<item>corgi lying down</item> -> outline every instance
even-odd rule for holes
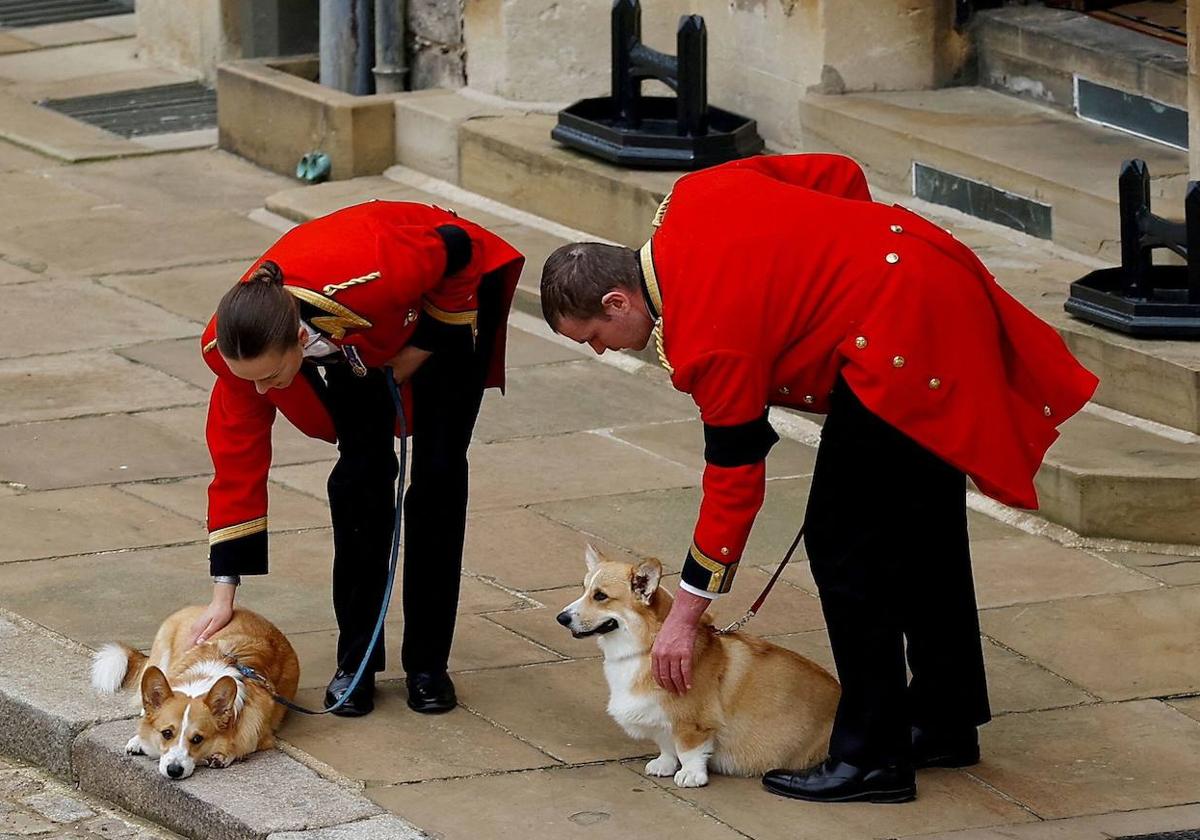
[[[718,635],[707,613],[700,623],[694,654],[692,688],[682,697],[665,691],[653,680],[650,650],[672,604],[672,597],[659,587],[662,569],[658,560],[646,560],[637,566],[604,559],[589,545],[583,595],[565,608],[556,618],[577,638],[594,635],[604,655],[604,670],[610,689],[608,712],[631,737],[656,741],[661,754],[646,765],[645,772],[653,776],[672,776],[681,788],[706,785],[709,767],[721,774],[744,776],[760,775],[774,768],[806,768],[825,759],[841,686],[828,672],[801,655],[745,634]]]
[[[126,753],[159,759],[159,773],[172,780],[189,777],[198,763],[222,768],[255,751],[270,748],[287,709],[274,701],[261,683],[245,679],[229,660],[231,656],[268,679],[282,697],[293,700],[299,681],[299,662],[291,644],[273,624],[251,610],[235,609],[231,621],[204,644],[189,647],[190,628],[205,607],[186,607],[167,618],[159,628],[148,657],[123,644],[107,643],[93,656],[92,685],[105,694],[139,685],[143,710],[138,729],[126,746]]]

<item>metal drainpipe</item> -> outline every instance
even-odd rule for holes
[[[374,0],[321,0],[319,9],[320,67],[320,83],[356,95],[373,93],[372,60],[374,53]]]
[[[405,64],[406,18],[406,0],[375,0],[375,63],[374,71],[376,93],[391,93],[405,90],[407,69]]]

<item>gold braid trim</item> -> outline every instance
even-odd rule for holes
[[[213,545],[226,541],[239,538],[267,530],[267,517],[263,516],[256,519],[213,531],[209,535],[209,544]]]
[[[331,296],[337,292],[357,285],[363,284],[382,276],[379,271],[375,271],[368,274],[348,280],[338,284],[330,284],[323,287],[323,294],[327,296]]]
[[[346,307],[312,290],[296,286],[284,286],[292,295],[330,314],[331,315],[311,318],[312,325],[326,332],[334,339],[343,339],[347,330],[351,328],[370,328],[372,324]]]
[[[639,251],[639,258],[651,303],[660,316],[655,323],[653,331],[657,353],[660,364],[670,375],[674,375],[674,369],[667,359],[664,345],[662,313],[662,302],[661,291],[657,280],[653,256],[652,240],[648,240]]]
[[[428,301],[423,301],[423,311],[440,322],[455,325],[469,325],[473,336],[477,335],[477,310],[470,310],[455,312],[444,310]]]
[[[659,205],[652,223],[655,228],[661,226],[662,222],[669,205],[671,198],[671,194],[669,191]]]
[[[203,346],[202,353],[206,354],[212,351],[216,347],[218,343],[216,337]]]

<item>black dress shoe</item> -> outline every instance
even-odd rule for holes
[[[370,713],[374,707],[375,673],[364,673],[353,693],[342,706],[330,713],[334,715],[348,717],[358,717]],[[339,700],[349,687],[355,674],[338,669],[327,687],[325,695],[325,707],[330,707]]]
[[[456,707],[457,701],[454,685],[445,671],[440,672],[414,672],[407,675],[408,698],[407,703],[411,710],[424,714],[436,714],[448,712]]]
[[[782,769],[769,771],[763,778],[763,785],[770,793],[811,802],[856,802],[899,803],[911,801],[916,797],[915,774],[910,766],[893,766],[873,769],[857,767],[830,757],[821,764],[807,770],[797,771]]]
[[[917,769],[933,767],[955,768],[969,766],[979,763],[980,757],[977,728],[973,727],[949,730],[924,729],[913,725],[911,732],[914,764]]]

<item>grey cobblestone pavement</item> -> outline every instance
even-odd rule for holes
[[[29,837],[44,840],[175,840],[178,835],[134,817],[96,798],[80,792],[52,777],[44,771],[19,764],[0,756],[0,840]]]

